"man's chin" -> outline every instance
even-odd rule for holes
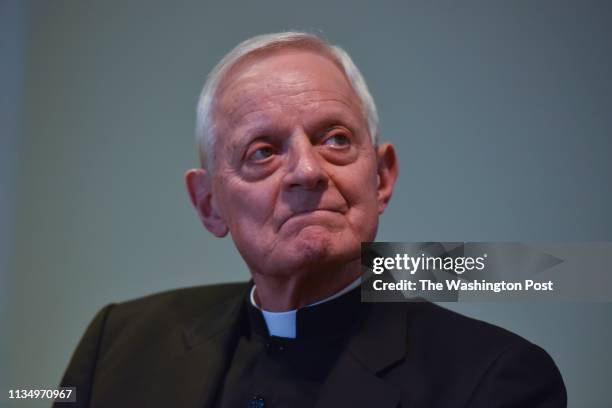
[[[341,264],[359,256],[360,245],[350,245],[342,234],[332,234],[328,229],[313,227],[309,227],[302,230],[298,236],[294,238],[284,254],[288,263],[295,267],[291,269],[307,269],[310,267],[322,267],[326,265]]]

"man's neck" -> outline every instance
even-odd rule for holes
[[[332,296],[348,286],[360,276],[360,259],[344,267],[333,270],[326,270],[322,268],[316,272],[302,273],[279,277],[253,273],[253,277],[256,287],[254,298],[257,306],[264,310],[272,312],[281,312],[293,310],[308,306]]]

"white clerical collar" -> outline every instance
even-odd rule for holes
[[[250,300],[251,304],[262,312],[265,321],[270,335],[278,337],[291,338],[296,338],[296,323],[297,309],[283,312],[274,312],[266,311],[260,308],[255,301],[254,296],[256,286],[254,285],[251,290],[250,295]],[[306,306],[309,307],[321,304],[332,300],[345,294],[360,285],[361,281],[361,276],[343,289],[329,297]]]

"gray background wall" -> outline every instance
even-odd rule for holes
[[[194,106],[206,73],[227,50],[250,35],[288,29],[317,31],[350,52],[366,76],[380,110],[382,137],[395,143],[400,155],[401,175],[391,206],[383,218],[378,240],[395,241],[583,241],[612,240],[612,163],[612,118],[611,3],[574,1],[454,2],[262,1],[258,2],[50,1],[21,2],[2,0],[2,125],[1,174],[2,324],[0,328],[4,382],[8,387],[55,386],[88,322],[102,305],[176,287],[247,279],[247,272],[229,239],[216,240],[200,226],[183,187],[182,172],[197,164],[193,138]],[[612,343],[612,304],[464,304],[447,306],[507,328],[543,346],[554,358],[566,379],[571,407],[611,407],[612,356],[606,346]]]

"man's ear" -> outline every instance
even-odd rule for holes
[[[378,146],[376,150],[378,167],[378,184],[377,193],[379,214],[383,213],[388,203],[391,198],[395,182],[398,176],[399,169],[394,147],[389,142]]]
[[[215,205],[211,187],[212,183],[210,175],[205,169],[199,168],[188,170],[185,174],[185,182],[192,203],[196,209],[205,228],[217,237],[223,237],[227,235],[229,229],[227,225]]]

